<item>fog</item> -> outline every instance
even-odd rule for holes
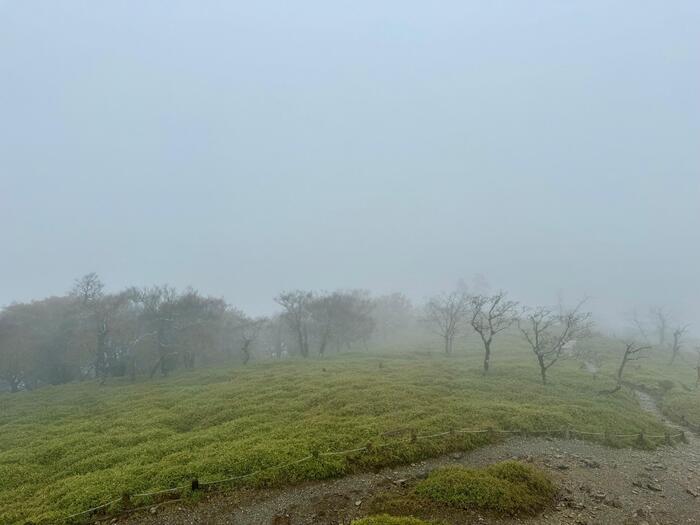
[[[417,301],[481,274],[495,288],[507,289],[515,299],[541,305],[590,295],[590,308],[614,324],[634,309],[662,305],[689,324],[700,315],[700,175],[700,65],[697,36],[698,2],[412,2],[0,2],[0,223],[2,230],[0,305],[66,292],[75,277],[96,271],[111,288],[158,283],[193,287],[259,315],[278,309],[272,298],[284,289],[370,289],[380,294],[401,290]]]

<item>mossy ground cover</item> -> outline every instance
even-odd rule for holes
[[[511,515],[531,515],[540,511],[553,501],[556,491],[555,486],[545,473],[532,466],[513,461],[509,461],[495,464],[482,469],[473,469],[460,466],[451,466],[437,469],[415,487],[416,494],[431,501],[462,509],[475,509]]]
[[[639,387],[653,396],[662,412],[675,421],[680,422],[683,418],[695,428],[700,428],[700,387],[698,387],[698,357],[695,352],[684,351],[671,364],[670,360],[671,354],[669,348],[654,348],[644,353],[645,358],[635,361],[630,361],[625,368],[623,379],[629,384]],[[620,340],[603,337],[595,337],[582,343],[595,348],[602,357],[603,366],[600,375],[608,381],[616,372],[621,360],[624,343]],[[692,347],[695,343],[689,343],[685,346]]]
[[[685,357],[670,364],[667,355],[656,353],[647,359],[640,361],[638,366],[631,369],[629,374],[626,374],[628,380],[642,386],[656,398],[662,411],[669,417],[678,423],[683,418],[694,427],[700,428],[700,389],[696,385],[698,375],[693,363],[689,362],[690,357]]]
[[[402,463],[455,450],[473,448],[489,441],[486,435],[456,435],[407,443],[403,433],[395,437],[376,438],[384,432],[411,428],[420,434],[463,428],[522,429],[532,431],[573,426],[584,431],[638,432],[657,433],[664,432],[656,418],[640,411],[632,393],[623,392],[607,397],[597,393],[606,380],[593,381],[572,362],[551,369],[551,385],[541,386],[532,356],[507,337],[494,350],[493,370],[487,378],[481,375],[479,346],[470,346],[449,358],[425,346],[421,352],[376,351],[363,354],[346,354],[324,359],[272,361],[225,369],[205,369],[151,381],[114,381],[102,386],[94,382],[45,388],[32,392],[0,395],[0,523],[58,522],[63,516],[102,504],[126,492],[139,493],[181,485],[196,477],[203,482],[239,475],[319,452],[353,448],[369,443],[390,445],[349,456],[322,457],[278,470],[271,470],[244,482],[265,485],[331,477],[378,466]]]

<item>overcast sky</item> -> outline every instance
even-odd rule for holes
[[[689,322],[700,322],[700,7],[699,1],[357,1],[64,1],[0,0],[0,304],[64,293],[75,277],[96,270],[111,288],[160,283],[194,287],[258,314],[274,309],[273,296],[282,289],[368,288],[380,292],[403,290],[417,300],[479,273],[525,302],[552,303],[560,292],[570,301],[586,293],[597,311],[619,316],[634,308],[663,303]]]

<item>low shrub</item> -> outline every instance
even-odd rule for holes
[[[507,461],[481,469],[472,469],[460,466],[453,466],[436,469],[427,478],[417,485],[416,491],[418,495],[450,506],[467,509],[473,508],[511,515],[537,513],[553,500],[557,489],[545,473],[531,466],[513,461]]]

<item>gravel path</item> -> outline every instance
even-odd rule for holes
[[[450,512],[436,516],[447,523],[540,524],[612,525],[635,524],[639,525],[700,523],[700,439],[687,431],[688,443],[662,447],[652,452],[627,449],[614,449],[577,440],[523,438],[517,437],[464,454],[453,454],[410,465],[321,482],[310,482],[280,489],[240,491],[213,495],[195,506],[175,502],[152,508],[145,512],[111,522],[123,524],[183,525],[202,524],[273,525],[337,524],[346,523],[377,509],[377,494],[389,492],[398,494],[409,491],[412,484],[436,467],[449,464],[479,466],[514,458],[529,462],[548,471],[562,489],[557,505],[534,518],[500,519],[472,512]],[[645,394],[638,393],[642,407],[660,415],[653,400]]]

